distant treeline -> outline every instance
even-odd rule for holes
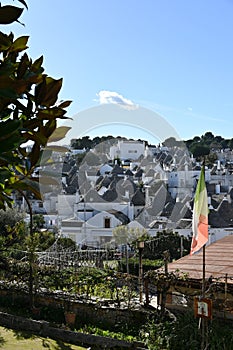
[[[207,132],[201,136],[196,136],[191,139],[182,141],[177,140],[173,137],[171,137],[162,142],[161,146],[173,147],[174,146],[186,147],[191,154],[196,158],[199,159],[207,155],[212,163],[216,157],[216,152],[225,149],[233,149],[233,138],[229,139],[225,139],[221,136],[216,136],[211,132]],[[119,136],[115,137],[110,135],[106,136],[98,136],[91,139],[88,135],[78,139],[71,139],[71,147],[74,149],[84,149],[88,150],[93,148],[102,143],[108,143],[108,145],[113,145],[117,139],[129,141],[130,140],[136,140]],[[155,145],[151,145],[147,140],[138,139],[135,141],[143,142],[147,145],[152,146],[157,146]]]
[[[72,139],[70,144],[73,149],[91,149],[95,147],[99,144],[102,143],[106,143],[106,142],[110,145],[112,145],[116,143],[116,140],[123,140],[130,141],[128,140],[134,141],[136,140],[132,138],[128,138],[120,136],[115,137],[111,135],[107,135],[109,136],[100,136],[95,137],[92,139],[91,140],[89,136],[85,136],[81,138],[76,139]],[[136,141],[143,142],[147,145],[149,144],[148,141],[140,139],[139,139]]]

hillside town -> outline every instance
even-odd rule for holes
[[[231,2],[175,2],[151,1],[143,2],[85,1],[48,1],[6,0],[0,7],[0,120],[1,124],[0,147],[0,348],[7,349],[131,350],[233,350],[233,178],[232,89],[232,6]]]
[[[160,145],[156,146],[149,146],[143,141],[118,139],[113,141],[100,144],[93,149],[87,150],[80,150],[69,148],[68,152],[61,154],[53,153],[53,161],[49,166],[50,174],[57,179],[57,184],[48,186],[41,184],[41,191],[43,195],[43,201],[31,199],[33,212],[44,216],[47,229],[55,228],[61,236],[71,238],[80,247],[84,245],[96,248],[102,248],[109,244],[113,243],[113,230],[117,227],[123,225],[130,228],[145,229],[151,236],[155,236],[157,232],[166,230],[178,232],[182,236],[192,236],[192,207],[196,184],[200,174],[201,164],[190,154],[185,146],[181,147],[173,146],[169,147]],[[205,173],[209,205],[209,244],[225,236],[233,233],[233,207],[232,203],[233,195],[232,185],[233,181],[233,152],[229,149],[216,150],[217,159],[211,167],[206,166]],[[48,170],[48,166],[37,169],[42,180]],[[27,210],[27,205],[19,198],[17,202],[20,208]],[[83,154],[81,163],[77,164],[77,154]]]

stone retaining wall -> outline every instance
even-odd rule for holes
[[[104,303],[87,300],[75,299],[70,300],[61,296],[54,294],[37,294],[35,298],[35,303],[37,307],[50,306],[74,312],[76,315],[76,329],[79,325],[86,324],[91,324],[108,329],[114,329],[116,325],[133,325],[139,327],[146,323],[151,314],[155,314],[157,310],[152,307],[147,307],[147,308],[139,306],[136,308],[129,308],[126,306],[120,308],[108,303]],[[0,298],[5,296],[8,298],[12,298],[12,303],[17,305],[20,301],[21,306],[22,304],[29,305],[29,299],[28,294],[19,291],[17,292],[9,290],[0,290]]]
[[[81,346],[91,346],[91,349],[95,350],[100,349],[115,349],[145,349],[142,343],[138,342],[129,343],[129,342],[99,336],[89,335],[77,332],[74,332],[62,329],[51,327],[48,322],[42,321],[38,321],[25,318],[0,312],[0,325],[9,328],[16,330],[31,332],[34,334],[39,335],[43,337],[48,337],[57,340],[61,340],[68,343]]]

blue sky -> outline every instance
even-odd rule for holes
[[[63,77],[64,81],[60,98],[74,100],[67,113],[73,118],[72,126],[78,136],[85,134],[93,136],[99,133],[134,137],[147,136],[132,124],[126,128],[122,123],[118,125],[110,118],[110,125],[103,125],[100,117],[98,129],[95,125],[85,128],[85,119],[82,112],[106,103],[120,103],[120,105],[141,106],[159,114],[175,129],[180,138],[185,140],[196,136],[200,136],[209,131],[227,138],[233,138],[233,0],[116,0],[39,0],[28,0],[29,11],[25,10],[20,20],[25,23],[25,27],[18,24],[1,29],[5,31],[11,30],[17,35],[30,35],[29,48],[30,57],[37,59],[43,53],[46,72],[55,78]],[[150,130],[152,121],[145,117],[144,122],[147,130]],[[22,6],[15,0],[14,5]]]

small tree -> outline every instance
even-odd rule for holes
[[[150,237],[150,239],[145,242],[144,257],[150,259],[163,259],[164,251],[169,251],[170,259],[172,260],[180,258],[183,251],[183,255],[185,255],[189,252],[191,243],[191,236],[189,237],[180,236],[177,232],[169,231],[165,231],[157,232],[156,237]]]
[[[146,229],[134,228],[129,228],[128,226],[122,225],[117,227],[113,230],[113,238],[116,245],[127,245],[135,248],[136,244],[136,240],[137,242],[139,240],[144,241],[149,238],[149,237],[148,233]]]

